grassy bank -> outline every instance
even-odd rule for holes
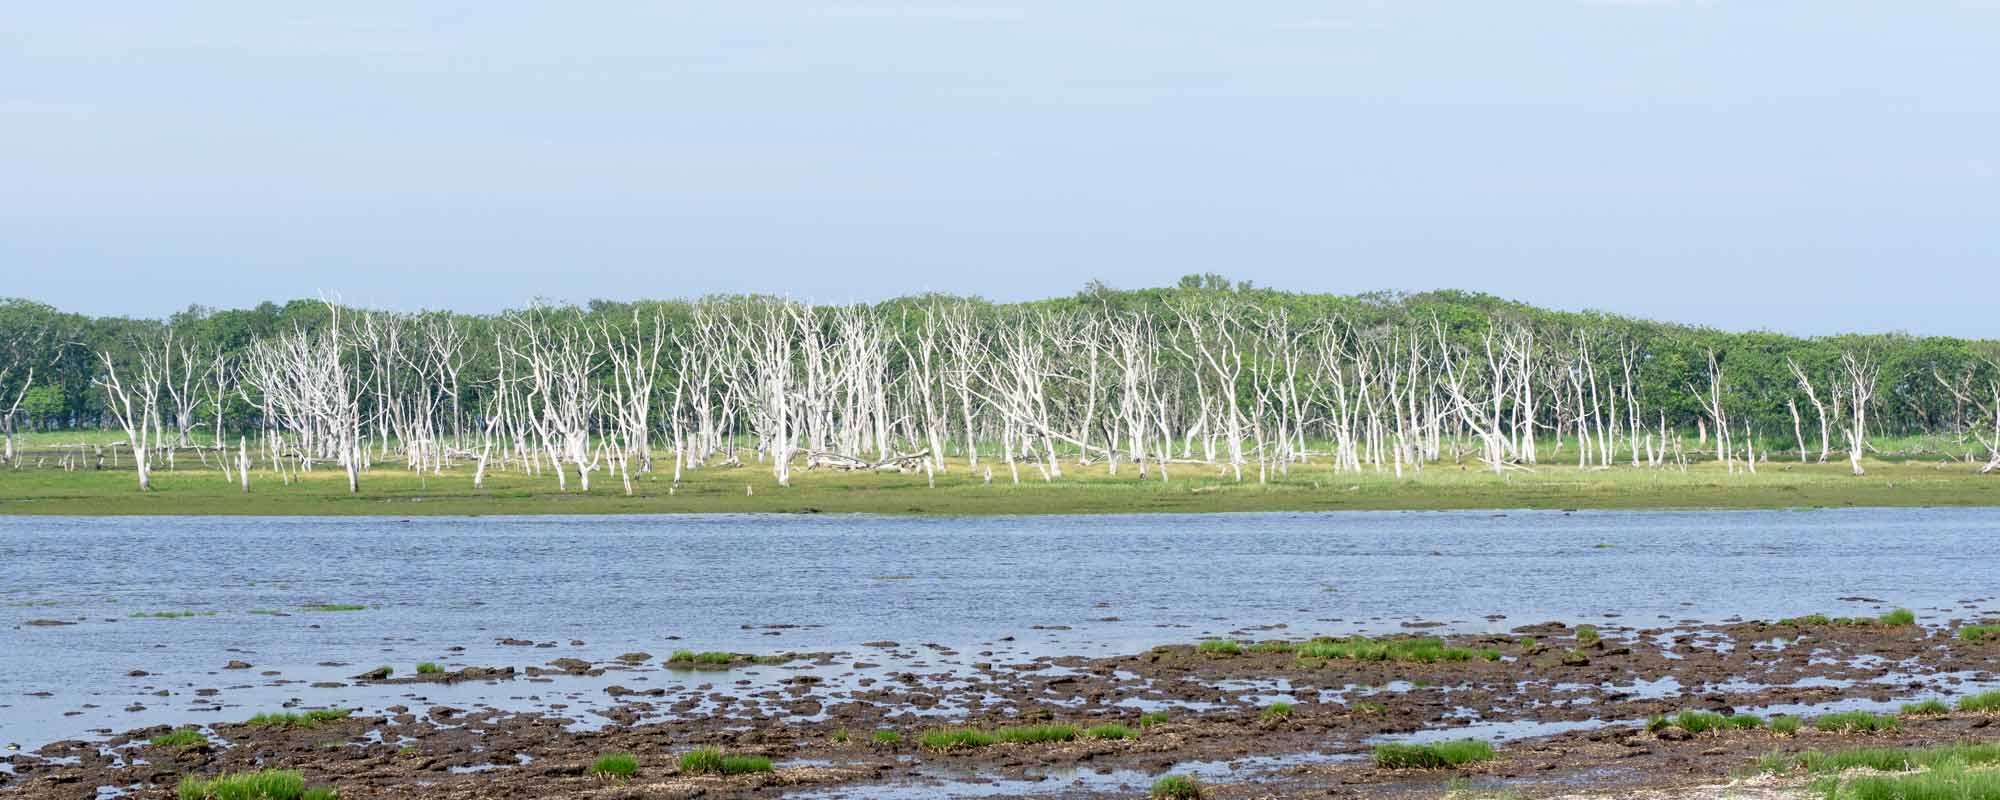
[[[417,476],[394,464],[365,473],[359,495],[350,495],[338,468],[324,468],[286,486],[267,470],[254,470],[247,495],[216,471],[193,468],[183,459],[179,469],[155,471],[153,492],[140,494],[129,470],[0,469],[0,514],[132,515],[137,514],[349,515],[734,512],[856,512],[945,515],[1079,513],[1463,509],[1748,508],[2000,505],[2000,476],[1977,476],[1962,464],[1868,463],[1868,476],[1850,476],[1845,465],[1764,464],[1757,475],[1726,473],[1718,464],[1697,464],[1687,471],[1617,468],[1595,472],[1557,465],[1499,475],[1469,466],[1437,464],[1398,480],[1392,474],[1338,474],[1317,465],[1301,466],[1260,486],[1251,468],[1239,484],[1211,466],[1176,465],[1170,481],[1140,480],[1129,464],[1110,477],[1102,465],[1065,465],[1064,477],[1047,483],[1031,468],[1024,468],[1020,485],[1011,483],[1003,465],[995,465],[993,483],[957,462],[928,486],[924,475],[795,470],[792,487],[777,487],[768,469],[754,465],[688,471],[677,489],[668,474],[635,478],[635,495],[627,497],[615,476],[595,473],[590,493],[579,492],[572,473],[569,492],[558,492],[554,476],[490,471],[484,489],[473,489],[470,467]]]

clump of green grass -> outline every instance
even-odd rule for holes
[[[735,661],[735,656],[729,652],[714,651],[698,652],[684,649],[673,651],[668,660],[669,664],[723,665],[727,665]]]
[[[1262,654],[1273,653],[1290,653],[1296,648],[1292,642],[1274,641],[1254,643],[1248,648],[1249,652]]]
[[[417,674],[437,674],[443,672],[442,668],[434,662],[422,662],[417,664],[415,670]]]
[[[830,737],[831,741],[837,744],[845,744],[849,742],[851,737],[848,731],[844,728],[835,731]]]
[[[368,606],[356,604],[312,604],[303,606],[302,610],[317,612],[349,612],[366,610]]]
[[[2000,640],[2000,624],[1970,624],[1961,626],[1958,630],[1958,636],[1961,640],[1969,642],[1976,642],[1989,639]]]
[[[1352,713],[1363,714],[1368,714],[1372,715],[1386,713],[1387,707],[1385,704],[1377,702],[1357,702],[1351,705]]]
[[[2000,771],[1969,771],[1957,766],[1948,766],[1931,771],[1906,775],[1864,776],[1842,781],[1838,778],[1827,778],[1814,786],[1828,800],[1992,800],[2000,797]]]
[[[197,729],[191,728],[183,728],[150,739],[149,744],[156,747],[177,748],[183,748],[208,742],[207,737]]]
[[[334,789],[330,787],[316,787],[308,788],[301,796],[301,800],[339,800],[338,792]]]
[[[1475,656],[1472,650],[1460,648],[1448,648],[1441,639],[1424,637],[1420,638],[1374,639],[1360,636],[1343,639],[1322,638],[1298,645],[1294,650],[1300,659],[1328,660],[1339,659],[1358,661],[1387,661],[1425,663],[1467,661]]]
[[[1293,710],[1293,704],[1285,702],[1275,702],[1260,710],[1259,718],[1265,720],[1272,720],[1288,718]]]
[[[874,732],[872,738],[875,743],[885,745],[895,745],[901,742],[902,736],[900,731],[889,729],[881,729]]]
[[[689,774],[709,774],[732,775],[773,771],[772,761],[768,758],[756,756],[726,756],[719,749],[705,748],[684,753],[680,760],[680,771]]]
[[[945,752],[986,747],[998,743],[1032,744],[1075,740],[1081,733],[1075,726],[1062,724],[1008,727],[990,731],[967,728],[961,729],[941,729],[924,732],[918,740],[925,749]]]
[[[590,769],[591,774],[600,776],[629,777],[635,774],[638,768],[638,761],[635,755],[630,753],[619,753],[600,756],[594,761]]]
[[[1376,744],[1373,753],[1374,762],[1379,766],[1398,769],[1438,769],[1491,760],[1497,756],[1489,743],[1471,738],[1427,744],[1408,744],[1390,743]]]
[[[1539,644],[1535,637],[1530,636],[1524,637],[1519,641],[1519,647],[1524,650],[1532,650]]]
[[[1921,701],[1905,704],[1900,708],[1900,713],[1905,716],[1929,716],[1946,714],[1951,709],[1943,702],[1935,697]]]
[[[1500,650],[1496,648],[1484,648],[1476,652],[1481,659],[1491,662],[1497,662],[1501,660],[1503,656]]]
[[[305,794],[304,778],[299,771],[267,769],[248,773],[226,773],[207,779],[185,774],[177,787],[177,794],[180,800],[301,800]]]
[[[1802,726],[1802,722],[1798,717],[1788,716],[1775,716],[1769,722],[1769,729],[1775,733],[1787,736],[1795,735]]]
[[[1967,696],[1960,699],[1957,704],[1958,711],[2000,711],[2000,690],[1992,690],[1983,693]]]
[[[1829,732],[1873,732],[1895,730],[1900,727],[1895,717],[1878,715],[1860,711],[1853,711],[1825,715],[1815,719],[1814,724],[1818,730]]]
[[[1864,748],[1833,752],[1809,751],[1799,756],[1797,763],[1813,773],[1836,773],[1858,768],[1864,768],[1885,772],[1897,772],[1940,767],[1954,764],[1972,766],[2000,763],[2000,742],[1992,743],[1965,743],[1916,748]]]
[[[1576,633],[1576,637],[1579,642],[1584,644],[1588,644],[1596,642],[1600,640],[1600,632],[1593,626],[1585,625],[1578,628]]]
[[[1208,655],[1216,655],[1233,656],[1241,654],[1243,650],[1240,644],[1232,640],[1208,640],[1200,643],[1197,647],[1197,652]]]
[[[1143,729],[1154,725],[1166,723],[1170,720],[1169,714],[1162,712],[1149,712],[1141,715],[1138,720],[1139,727]]]
[[[1880,616],[1877,621],[1884,626],[1902,626],[1915,624],[1916,619],[1915,612],[1906,608],[1898,608]]]
[[[352,710],[336,708],[311,710],[304,713],[284,712],[260,713],[247,720],[245,724],[255,726],[295,727],[310,729],[321,723],[341,720],[351,716]]]
[[[1149,796],[1152,800],[1200,800],[1203,794],[1201,786],[1192,776],[1171,774],[1158,778],[1152,785]]]
[[[137,612],[130,615],[131,618],[169,619],[188,618],[200,616],[215,616],[217,611],[197,612],[189,610],[181,611]]]
[[[1688,710],[1671,717],[1657,716],[1648,722],[1648,730],[1656,733],[1669,727],[1679,728],[1693,734],[1732,729],[1752,729],[1760,727],[1764,724],[1762,719],[1754,715],[1747,714],[1728,716],[1712,712]]]
[[[246,612],[253,615],[278,616],[282,613],[281,611],[269,609],[252,609]]]
[[[1130,727],[1121,724],[1110,723],[1093,726],[1084,730],[1083,734],[1086,738],[1106,740],[1113,740],[1137,738],[1138,733]]]

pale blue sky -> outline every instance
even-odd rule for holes
[[[2000,337],[2000,4],[1987,2],[1573,0],[1316,2],[635,2],[281,3],[245,2],[18,3],[0,27],[0,291],[88,312],[160,315],[193,302],[229,306],[328,292],[375,306],[493,310],[539,296],[572,300],[762,291],[832,302],[935,289],[1009,299],[1070,293],[1094,276],[1120,288],[1160,284],[1202,270],[1294,290],[1470,288],[1563,308],[1596,308],[1692,322],[1807,333],[1868,328]]]

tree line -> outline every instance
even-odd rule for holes
[[[252,467],[268,467],[285,480],[310,469],[341,469],[355,491],[366,472],[387,465],[428,472],[469,465],[478,484],[495,468],[550,476],[563,490],[653,473],[758,463],[786,485],[794,468],[972,470],[989,480],[1053,480],[1080,464],[1166,481],[1181,465],[1200,464],[1244,480],[1266,480],[1304,462],[1401,474],[1447,459],[1501,472],[1552,463],[1680,469],[1696,458],[1751,472],[1772,460],[1847,461],[1858,474],[1873,436],[1933,434],[1977,469],[2000,466],[2000,341],[1884,334],[1803,338],[1765,332],[1728,332],[1598,313],[1557,312],[1463,291],[1345,296],[1280,292],[1203,274],[1168,288],[1121,291],[1094,284],[1072,296],[1013,304],[931,294],[866,305],[815,305],[769,296],[531,306],[490,315],[384,312],[313,299],[227,310],[194,307],[163,320],[85,317],[26,300],[0,300],[0,422],[14,467],[16,430],[116,429],[143,489],[155,464],[187,452],[246,485]]]

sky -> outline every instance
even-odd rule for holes
[[[2000,338],[2000,2],[1792,0],[1358,0],[1313,2],[832,0],[271,3],[189,2],[18,3],[0,27],[0,292],[88,313],[158,317],[196,303],[224,308],[322,294],[381,308],[489,311],[528,303],[759,292],[841,303],[933,290],[1011,300],[1070,294],[1094,278],[1118,288],[1158,286],[1199,271],[1296,291],[1469,289],[1564,309],[1596,309],[1720,327],[1811,334],[1861,330]]]

